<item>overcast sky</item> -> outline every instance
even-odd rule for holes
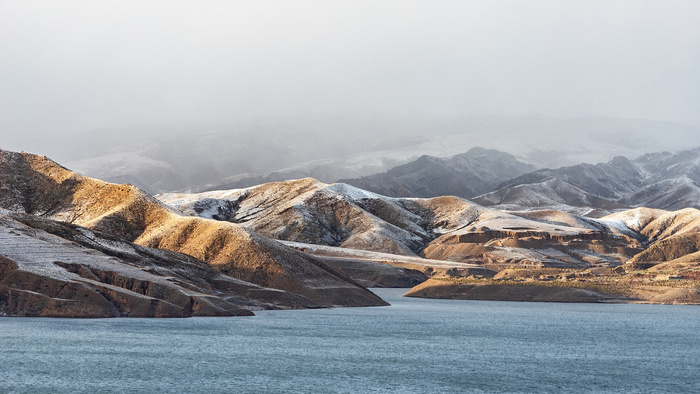
[[[700,125],[700,1],[589,1],[240,1],[0,1],[0,137],[35,137],[44,134],[148,123],[176,123],[182,121],[218,121],[286,115],[365,113],[399,116],[442,117],[489,114],[516,115],[534,114],[557,117],[604,116],[658,120]]]

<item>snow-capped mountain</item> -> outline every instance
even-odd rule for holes
[[[640,171],[646,177],[642,187],[620,200],[622,204],[674,210],[690,207],[700,208],[700,147],[686,150],[673,154],[667,152],[661,153],[644,155],[635,160],[634,163]]]

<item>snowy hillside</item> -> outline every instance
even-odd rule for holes
[[[552,208],[580,213],[588,208],[592,215],[598,216],[628,207],[644,207],[674,210],[691,207],[700,208],[700,147],[673,154],[668,152],[644,155],[631,161],[623,157],[617,157],[607,163],[600,163],[595,165],[583,164],[555,169],[540,170],[506,181],[496,190],[474,198],[475,202],[496,208],[516,210],[538,208]]]
[[[641,249],[638,233],[628,230],[624,231],[605,222],[556,211],[535,217],[516,215],[483,207],[455,197],[440,197],[428,199],[386,197],[344,184],[325,184],[312,179],[304,179],[262,185],[249,188],[192,194],[163,194],[157,196],[160,200],[185,214],[234,222],[266,236],[287,241],[413,256],[417,254],[431,259],[473,263],[487,262],[495,265],[524,264],[585,267],[592,264],[619,265]]]

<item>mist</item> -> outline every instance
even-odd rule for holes
[[[354,113],[433,118],[490,114],[516,116],[536,114],[559,117],[604,116],[700,124],[700,4],[694,1],[529,1],[447,1],[443,2],[367,1],[339,2],[317,1],[169,2],[33,2],[5,1],[0,4],[0,126],[4,135],[19,134],[34,138],[44,135],[108,127],[187,122],[214,122],[234,124],[241,119]]]

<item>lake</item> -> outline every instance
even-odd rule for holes
[[[402,298],[405,289],[377,289],[373,290],[393,305],[389,307],[355,308],[257,312],[255,317],[167,319],[91,319],[0,318],[0,393],[10,392],[195,392],[204,393],[237,392],[323,393],[388,392],[412,393],[441,392],[700,392],[700,307],[620,304],[576,304],[437,300]]]

